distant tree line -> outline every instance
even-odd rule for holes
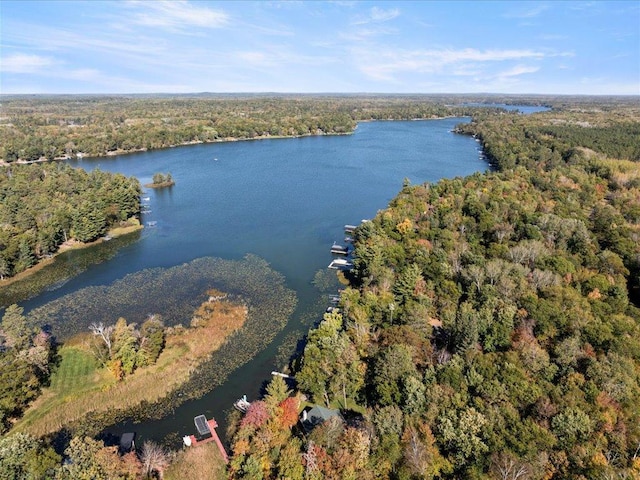
[[[503,101],[503,98],[428,96],[285,96],[118,96],[54,96],[32,97],[10,96],[3,98],[4,123],[0,124],[0,159],[10,162],[73,157],[77,155],[94,156],[162,148],[177,145],[233,139],[249,139],[267,137],[352,133],[358,121],[421,119],[469,115],[478,111],[477,107],[464,106],[472,101]]]
[[[96,170],[89,172],[62,164],[34,164],[30,165],[14,165],[0,168],[0,279],[13,276],[36,264],[40,260],[54,253],[63,242],[73,239],[80,242],[89,242],[105,234],[107,229],[139,214],[141,189],[137,179]]]

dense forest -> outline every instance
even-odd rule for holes
[[[514,114],[485,114],[458,128],[479,138],[497,171],[430,184],[405,186],[388,207],[355,231],[354,270],[349,274],[350,286],[341,293],[340,310],[328,313],[309,334],[303,354],[293,364],[298,389],[290,392],[279,380],[271,383],[264,401],[255,402],[236,426],[230,471],[233,478],[365,479],[370,478],[584,479],[640,478],[640,310],[629,299],[640,283],[640,171],[637,136],[640,110],[637,105],[609,112],[568,110],[525,116]],[[300,429],[292,414],[305,400],[340,412],[309,431]]]
[[[105,234],[110,227],[116,226],[139,214],[141,189],[137,179],[95,170],[90,173],[58,163],[52,164],[13,165],[0,168],[0,280],[20,273],[56,252],[62,243],[69,241],[86,242],[95,240]]]
[[[355,129],[357,121],[388,119],[420,119],[437,117],[468,115],[479,110],[464,103],[478,98],[435,96],[327,96],[261,95],[241,96],[225,95],[139,96],[53,96],[47,97],[3,96],[3,116],[0,120],[0,160],[7,162],[103,155],[168,147],[185,144],[237,139],[350,133]],[[509,99],[489,97],[486,101],[509,101]],[[536,100],[541,104],[546,99],[542,97]]]

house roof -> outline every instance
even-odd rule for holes
[[[306,428],[312,428],[328,420],[333,417],[337,417],[340,418],[340,414],[339,411],[326,408],[319,405],[316,405],[309,410],[307,412],[306,420],[303,420],[303,424],[304,424]]]

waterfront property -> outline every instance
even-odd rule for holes
[[[183,439],[185,446],[196,446],[215,441],[225,462],[228,463],[228,455],[215,429],[219,426],[218,425],[214,418],[207,420],[205,415],[198,415],[193,419],[198,433],[197,435],[192,435],[184,436]]]
[[[307,407],[302,411],[300,421],[302,426],[306,432],[309,432],[317,426],[334,417],[340,419],[341,416],[338,410],[329,409],[319,405],[315,405],[312,407]]]

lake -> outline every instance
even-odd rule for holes
[[[343,227],[374,216],[399,192],[406,177],[413,183],[434,182],[443,177],[463,176],[489,168],[479,155],[479,144],[471,137],[453,134],[451,130],[467,118],[450,118],[438,120],[360,123],[353,135],[258,140],[196,145],[104,158],[69,161],[72,165],[88,169],[94,168],[136,176],[143,183],[149,183],[156,172],[171,173],[177,184],[169,189],[146,189],[144,196],[149,212],[141,217],[147,226],[136,241],[125,243],[108,261],[83,267],[84,271],[22,304],[28,310],[94,285],[109,285],[143,269],[175,267],[205,256],[239,261],[249,253],[260,257],[284,277],[284,283],[297,296],[297,306],[286,325],[264,349],[235,371],[221,384],[199,399],[185,402],[166,418],[134,425],[126,422],[112,427],[112,433],[135,430],[141,439],[177,439],[194,431],[193,416],[203,413],[216,418],[224,431],[224,417],[234,400],[246,394],[250,400],[256,398],[273,370],[283,368],[299,341],[313,324],[320,319],[328,303],[327,294],[312,283],[317,275],[326,278],[327,266],[331,259],[330,248],[334,241],[342,243],[344,236]],[[138,306],[141,312],[153,312],[153,307],[141,296]],[[87,251],[69,253],[64,262],[88,255]],[[95,255],[116,240],[91,249]],[[119,312],[110,310],[114,323]],[[194,296],[203,292],[182,292]]]

